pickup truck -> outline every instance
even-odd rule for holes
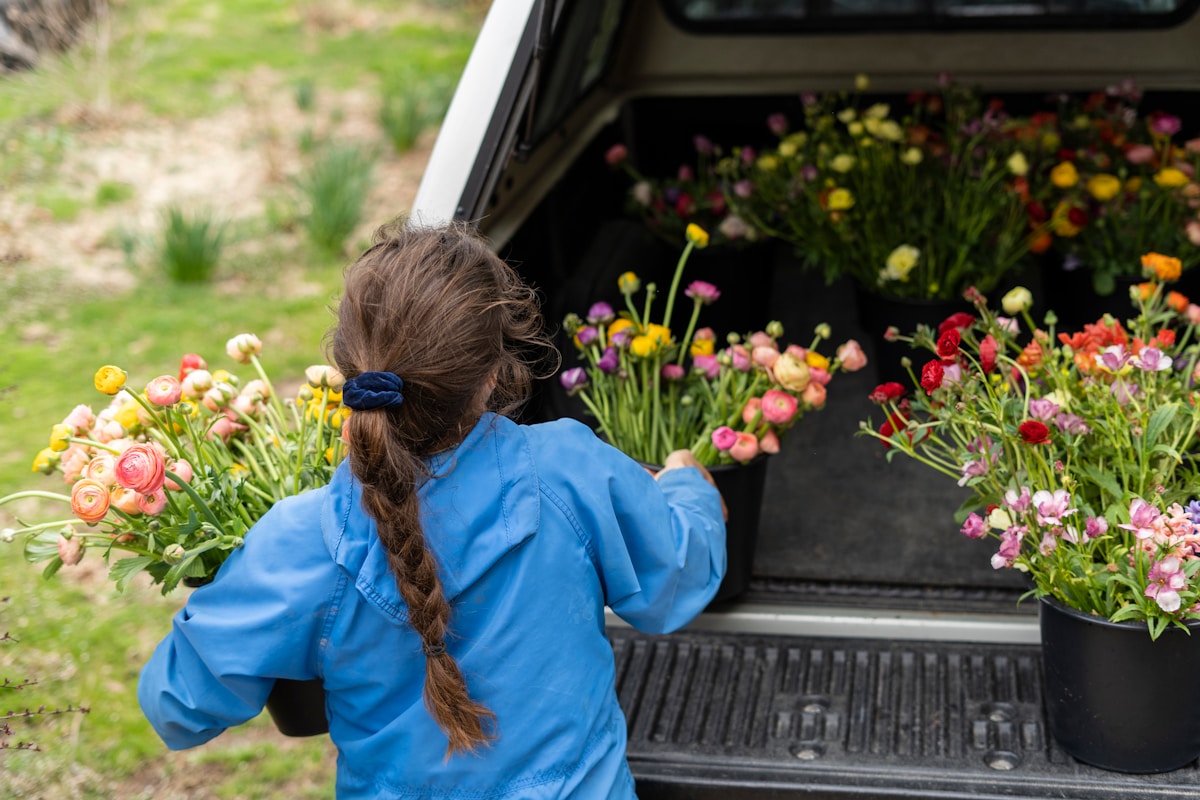
[[[1019,601],[1027,587],[1019,574],[991,569],[988,549],[959,535],[953,517],[965,491],[914,463],[887,459],[878,441],[853,434],[874,409],[867,398],[880,376],[872,367],[839,378],[835,402],[792,432],[770,460],[749,589],[711,607],[682,632],[644,637],[612,620],[609,630],[618,666],[618,691],[629,722],[629,757],[642,798],[1188,798],[1200,796],[1199,765],[1153,775],[1129,775],[1089,767],[1062,752],[1048,733],[1043,703],[1036,603]],[[1065,92],[1090,92],[1131,79],[1146,92],[1143,107],[1167,110],[1193,132],[1200,130],[1200,0],[590,0],[494,0],[442,126],[411,212],[418,220],[471,219],[543,295],[549,324],[588,307],[625,269],[650,270],[663,249],[627,211],[629,180],[604,159],[619,142],[645,175],[670,173],[698,134],[731,147],[765,142],[767,117],[803,93],[844,89],[863,73],[883,100],[930,88],[939,72],[1015,101]],[[880,320],[859,318],[849,284],[826,281],[780,242],[744,249],[736,275],[769,285],[769,315],[796,333],[828,321],[837,341],[857,337],[870,352]],[[545,382],[530,417],[582,416],[554,381]]]

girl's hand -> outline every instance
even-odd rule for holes
[[[708,470],[699,462],[691,451],[686,449],[674,451],[668,455],[661,470],[655,476],[656,481],[663,474],[674,469],[690,467],[698,469],[705,480],[716,488],[715,482]],[[728,517],[728,512],[726,504],[722,496],[721,501],[723,518],[727,521]]]

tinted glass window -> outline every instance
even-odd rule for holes
[[[1085,29],[1169,26],[1193,14],[1200,0],[661,0],[669,16],[682,27],[701,32],[777,32],[781,29],[800,31],[833,30],[853,25],[855,30],[927,29],[932,30],[1008,27],[1021,28]]]

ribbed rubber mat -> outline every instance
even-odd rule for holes
[[[1128,775],[1091,768],[1062,753],[1048,735],[1042,707],[1040,652],[1036,646],[883,641],[683,632],[666,636],[647,636],[625,628],[609,628],[617,666],[617,691],[629,724],[629,758],[642,800],[730,798],[1076,798],[1080,800],[1124,800],[1128,798],[1200,798],[1200,769],[1195,765],[1160,775]]]

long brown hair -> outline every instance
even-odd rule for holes
[[[449,739],[447,755],[475,749],[495,737],[495,715],[471,698],[456,660],[444,649],[452,610],[443,593],[434,556],[427,547],[419,516],[417,488],[430,477],[424,458],[458,444],[485,410],[511,415],[530,395],[534,378],[553,371],[557,354],[544,334],[536,295],[466,222],[433,227],[397,221],[378,229],[373,244],[348,269],[330,345],[332,360],[348,380],[367,371],[393,372],[403,380],[401,406],[353,412],[346,425],[350,468],[363,487],[363,504],[375,522],[409,613],[409,622],[421,638],[426,656],[425,705]]]

